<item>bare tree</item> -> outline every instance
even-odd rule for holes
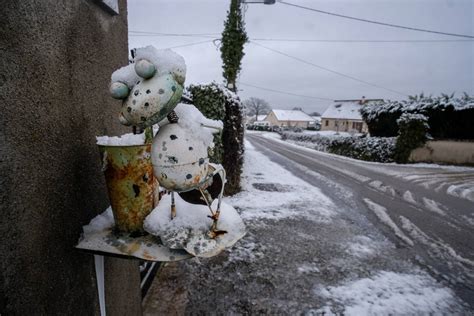
[[[255,115],[256,120],[258,119],[258,115],[267,114],[271,111],[271,108],[268,102],[264,100],[259,98],[252,97],[244,101],[244,105],[246,109],[247,115]]]

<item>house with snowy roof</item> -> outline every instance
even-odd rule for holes
[[[287,127],[293,128],[295,127],[307,129],[310,124],[314,124],[314,119],[310,116],[302,111],[298,110],[279,110],[273,109],[267,116],[264,120],[270,122],[270,126]]]
[[[245,123],[248,124],[253,124],[257,122],[264,122],[267,116],[267,114],[257,115],[259,116],[252,115],[246,116]]]
[[[362,104],[371,103],[384,100],[380,99],[366,99],[363,97],[362,99],[346,100],[335,100],[333,105],[332,103],[321,116],[321,130],[324,131],[350,132],[363,133],[367,133],[368,129],[367,125],[363,120],[360,111]]]

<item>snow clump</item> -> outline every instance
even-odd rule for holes
[[[144,145],[145,143],[145,133],[137,134],[128,133],[120,136],[98,136],[96,137],[97,143],[97,145],[108,146],[131,146]]]

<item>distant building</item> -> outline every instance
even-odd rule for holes
[[[253,124],[257,122],[265,121],[265,119],[267,116],[267,114],[262,114],[264,115],[258,115],[256,120],[256,116],[254,115],[250,115],[246,117],[246,124]]]
[[[363,97],[362,99],[348,100],[335,100],[333,104],[321,115],[321,130],[323,131],[328,130],[342,132],[348,132],[367,133],[368,129],[367,125],[363,120],[359,110],[363,104],[380,101],[384,101],[381,99],[366,99]]]
[[[311,115],[312,119],[313,117],[314,122],[310,123],[308,127],[310,129],[316,130],[320,130],[321,126],[321,116],[315,116]]]
[[[309,125],[314,123],[315,120],[307,114],[299,110],[272,110],[267,116],[264,120],[270,122],[271,127],[272,126],[287,127],[291,127],[308,128]]]

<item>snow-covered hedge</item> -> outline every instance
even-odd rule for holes
[[[214,151],[211,156],[212,160],[223,165],[227,174],[227,183],[225,187],[225,194],[232,195],[240,191],[240,179],[242,170],[244,149],[243,138],[244,134],[243,107],[241,102],[237,95],[223,86],[215,83],[204,85],[191,85],[188,89],[187,97],[191,99],[193,103],[206,117],[217,120],[222,120],[224,124],[223,131],[213,140],[216,144]]]
[[[284,132],[281,134],[283,140],[289,140],[306,147],[318,150],[341,155],[361,160],[381,162],[394,162],[395,142],[395,137],[384,137],[344,136],[325,136],[317,134],[307,134],[288,132]]]
[[[430,128],[429,132],[433,137],[438,138],[465,139],[474,139],[474,130],[471,122],[474,122],[474,97],[465,94],[460,98],[443,94],[438,97],[425,96],[423,95],[411,97],[407,100],[399,101],[387,101],[364,105],[361,110],[362,117],[368,123],[369,131],[372,136],[389,137],[397,136],[399,132],[397,121],[403,113],[423,114],[427,117]]]
[[[205,116],[210,119],[224,121],[225,117],[225,106],[226,98],[217,84],[212,83],[207,85],[192,85],[187,88],[185,92],[186,97],[192,100],[192,102],[201,112]],[[215,134],[214,141],[215,145],[211,153],[209,152],[210,161],[214,163],[222,164],[223,158],[223,153],[222,132]]]
[[[427,117],[421,114],[403,113],[397,121],[399,128],[399,135],[397,138],[395,148],[395,153],[394,157],[396,162],[401,163],[407,163],[409,160],[410,153],[415,149],[422,146],[426,141],[428,137],[427,132],[429,128]]]

